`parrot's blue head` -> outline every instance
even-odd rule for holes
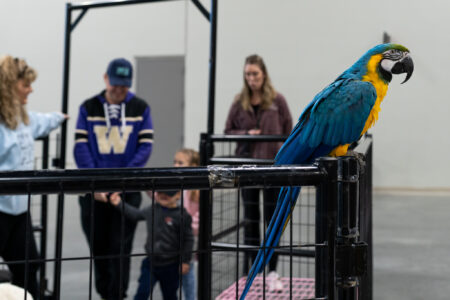
[[[406,73],[405,79],[402,83],[408,81],[412,74],[414,69],[414,65],[412,59],[411,59],[409,50],[404,46],[397,44],[388,43],[386,44],[381,44],[374,47],[368,51],[348,70],[343,74],[348,73],[362,77],[367,74],[369,64],[374,63],[376,64],[375,68],[378,73],[380,78],[387,83],[391,82],[392,74],[399,74]]]

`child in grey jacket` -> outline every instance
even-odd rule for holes
[[[179,286],[180,262],[181,260],[181,273],[184,274],[188,272],[193,248],[193,237],[191,225],[192,220],[189,214],[178,202],[180,195],[180,191],[160,191],[155,193],[155,203],[141,210],[132,206],[121,200],[120,193],[112,193],[109,198],[111,203],[123,212],[126,217],[136,221],[146,220],[148,234],[145,249],[149,259],[150,268],[144,268],[148,270],[141,273],[139,280],[139,288],[135,296],[134,300],[144,299],[148,299],[149,294],[152,293],[154,285],[159,281],[164,300],[168,300],[177,299],[177,290]]]

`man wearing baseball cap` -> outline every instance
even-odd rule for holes
[[[75,136],[74,156],[78,168],[105,168],[144,167],[151,154],[153,139],[153,127],[150,112],[150,108],[145,101],[139,98],[128,89],[132,86],[133,70],[132,64],[125,58],[117,58],[110,62],[104,75],[105,89],[98,94],[83,102],[80,107]],[[106,201],[94,201],[94,217],[91,225],[91,203],[94,199],[89,194],[80,197],[82,227],[94,256],[106,256],[119,255],[121,251],[121,235],[122,221],[121,214]],[[121,259],[117,258],[102,258],[94,260],[96,290],[103,299],[121,299],[125,297],[129,279],[130,263],[129,256]],[[125,256],[130,254],[136,225],[135,221],[124,219],[124,238],[123,243]],[[141,202],[141,194],[137,192],[128,192],[121,196],[123,201],[134,207],[139,207]],[[98,200],[107,200],[110,193],[94,193],[94,198]],[[94,234],[93,239],[90,238],[91,226]],[[119,295],[121,284],[123,293]]]

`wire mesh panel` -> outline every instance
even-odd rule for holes
[[[266,290],[272,279],[269,271],[274,270],[273,266],[266,267],[261,275],[257,277],[258,284],[250,290],[248,297],[284,297],[293,298],[294,280],[306,280],[313,278],[318,281],[319,287],[315,294],[318,299],[326,296],[330,299],[353,299],[358,296],[367,299],[371,299],[372,280],[371,218],[371,138],[369,135],[360,151],[364,156],[358,157],[360,169],[350,170],[352,164],[344,158],[335,167],[325,161],[324,164],[331,167],[330,172],[336,172],[336,177],[330,176],[329,182],[336,190],[328,190],[321,187],[321,192],[318,196],[314,187],[303,187],[290,221],[278,245],[278,262],[276,270],[284,281],[289,277],[289,284],[283,284],[283,290],[273,294]],[[248,255],[255,252],[261,243],[262,235],[256,243],[245,237],[246,227],[257,221],[260,232],[264,233],[269,221],[262,216],[256,221],[248,219],[245,212],[250,209],[245,204],[245,189],[227,194],[213,194],[219,201],[212,201],[214,214],[212,244],[221,250],[212,251],[211,260],[211,296],[219,299],[230,297],[238,298],[240,294],[239,290],[248,271]],[[247,164],[271,164],[272,160],[262,159],[254,159],[235,153],[237,148],[241,149],[243,144],[283,140],[280,136],[214,136],[202,136],[203,153],[208,163]],[[263,216],[265,207],[262,200],[250,210],[259,210]],[[272,187],[263,186],[259,199],[264,199],[264,193]],[[236,202],[235,213],[229,213],[233,206],[232,198]],[[366,261],[366,254],[368,264],[352,261],[360,259]],[[228,220],[227,228],[222,227],[224,219]],[[359,190],[358,180],[361,181],[361,194],[357,194]],[[306,245],[311,245],[310,250],[302,247]],[[317,201],[322,201],[319,206],[315,205]],[[353,150],[358,144],[349,147]],[[229,221],[235,218],[234,225]],[[320,220],[320,224],[316,224],[315,220]],[[230,203],[225,208],[224,203]]]
[[[172,190],[179,191],[200,189],[200,224],[198,250],[191,250],[198,258],[198,298],[203,299],[237,299],[246,279],[245,258],[259,249],[260,245],[245,240],[244,232],[251,220],[246,218],[242,194],[245,190],[257,190],[260,200],[256,206],[262,216],[267,208],[262,201],[267,190],[285,186],[301,186],[302,190],[280,243],[274,251],[278,256],[277,268],[283,288],[275,293],[267,289],[270,278],[269,270],[257,275],[249,296],[279,299],[348,299],[371,299],[371,248],[366,245],[371,239],[371,211],[370,207],[371,185],[370,161],[359,161],[356,157],[345,157],[340,159],[328,158],[320,159],[316,165],[306,166],[214,166],[195,168],[77,170],[0,172],[0,194],[4,195],[25,193],[64,195],[71,204],[77,198],[69,194],[91,194],[95,192],[123,192]],[[84,299],[95,299],[93,261],[113,258],[122,261],[130,257],[141,261],[143,257],[149,256],[149,252],[141,250],[128,255],[122,252],[112,255],[95,255],[91,252],[81,252],[76,249],[70,255],[60,249],[61,257],[53,256],[44,261],[39,259],[31,261],[40,264],[58,263],[62,265],[62,273],[55,273],[55,280],[61,281],[62,276],[70,279],[72,268],[84,268],[86,276],[76,279],[77,283],[84,282],[78,296]],[[262,240],[268,221],[262,217],[257,224]],[[23,264],[29,268],[31,262],[27,260],[7,263]],[[180,258],[183,250],[181,246],[173,253]],[[150,258],[161,254],[150,251]],[[80,237],[79,243],[86,243],[85,237]],[[178,297],[183,299],[183,294],[178,290]],[[363,173],[359,167],[360,164],[366,169]],[[150,232],[159,228],[152,226]],[[117,276],[122,276],[120,269]],[[310,293],[316,294],[311,298]]]
[[[244,278],[247,274],[259,247],[264,238],[265,232],[276,205],[279,189],[267,186],[258,189],[244,188],[228,191],[215,191],[213,205],[213,244],[224,248],[228,247],[227,251],[213,252],[212,257],[212,297],[222,297],[225,289],[230,293],[230,288],[236,290],[239,286],[240,278]],[[309,248],[300,248],[299,245],[315,245],[315,188],[304,186],[301,191],[291,217],[290,222],[280,240],[279,245],[269,265],[261,275],[260,283],[267,287],[271,280],[269,273],[275,270],[278,276],[282,278],[284,283],[303,278],[315,278],[315,256],[314,247]],[[253,159],[244,153],[235,153],[239,144],[241,149],[246,145],[256,147],[261,143],[284,141],[285,136],[221,136],[217,135],[211,137],[212,147],[208,161],[212,163],[243,164],[250,168],[255,164],[273,164],[271,159]],[[266,294],[262,288],[259,294],[250,289],[251,295],[264,296],[281,296],[280,286],[277,291],[270,291]],[[287,296],[292,285],[283,283],[283,289],[287,290]],[[253,203],[249,203],[249,199],[253,199]]]
[[[259,242],[254,246],[246,244],[244,238],[244,231],[249,222],[256,222],[244,219],[244,208],[241,195],[242,189],[235,189],[231,190],[214,190],[213,211],[213,244],[219,248],[227,248],[227,251],[212,251],[212,296],[217,299],[235,299],[236,293],[230,298],[231,290],[236,291],[236,277],[239,281],[238,285],[239,295],[242,291],[242,278],[246,278],[245,264],[249,263],[246,259],[245,254],[256,253]],[[257,277],[259,279],[254,283],[254,287],[249,293],[256,297],[261,297],[263,293],[262,286],[266,287],[266,297],[277,297],[281,299],[283,294],[289,295],[291,281],[295,291],[302,292],[299,283],[308,282],[308,291],[314,291],[315,263],[314,248],[300,248],[299,245],[315,245],[315,188],[304,186],[298,199],[289,224],[280,240],[279,247],[278,262],[276,268],[277,273],[281,276],[281,280],[283,284],[283,291],[268,291],[269,279],[267,277],[269,270]],[[267,228],[267,222],[258,222],[259,230],[262,238]],[[259,210],[261,215],[264,215],[264,206],[261,200],[258,206],[253,208]],[[263,195],[263,188],[259,192]],[[254,250],[247,250],[250,246]],[[241,251],[236,251],[239,246]]]

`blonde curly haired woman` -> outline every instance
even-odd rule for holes
[[[33,90],[31,85],[35,80],[38,73],[23,60],[8,55],[0,58],[0,171],[9,170],[29,170],[33,168],[34,156],[34,140],[39,137],[48,135],[50,131],[58,127],[68,116],[59,112],[49,113],[36,113],[26,111],[28,96]],[[4,261],[20,261],[26,258],[26,237],[28,233],[30,237],[28,252],[28,259],[38,259],[38,254],[36,244],[31,232],[31,219],[27,212],[28,202],[28,195],[8,195],[0,197],[0,255]],[[25,264],[10,264],[8,266],[13,275],[13,284],[24,288],[27,281],[27,289],[35,299],[38,294],[37,274],[38,264],[29,264],[27,272],[29,277],[25,280]]]

